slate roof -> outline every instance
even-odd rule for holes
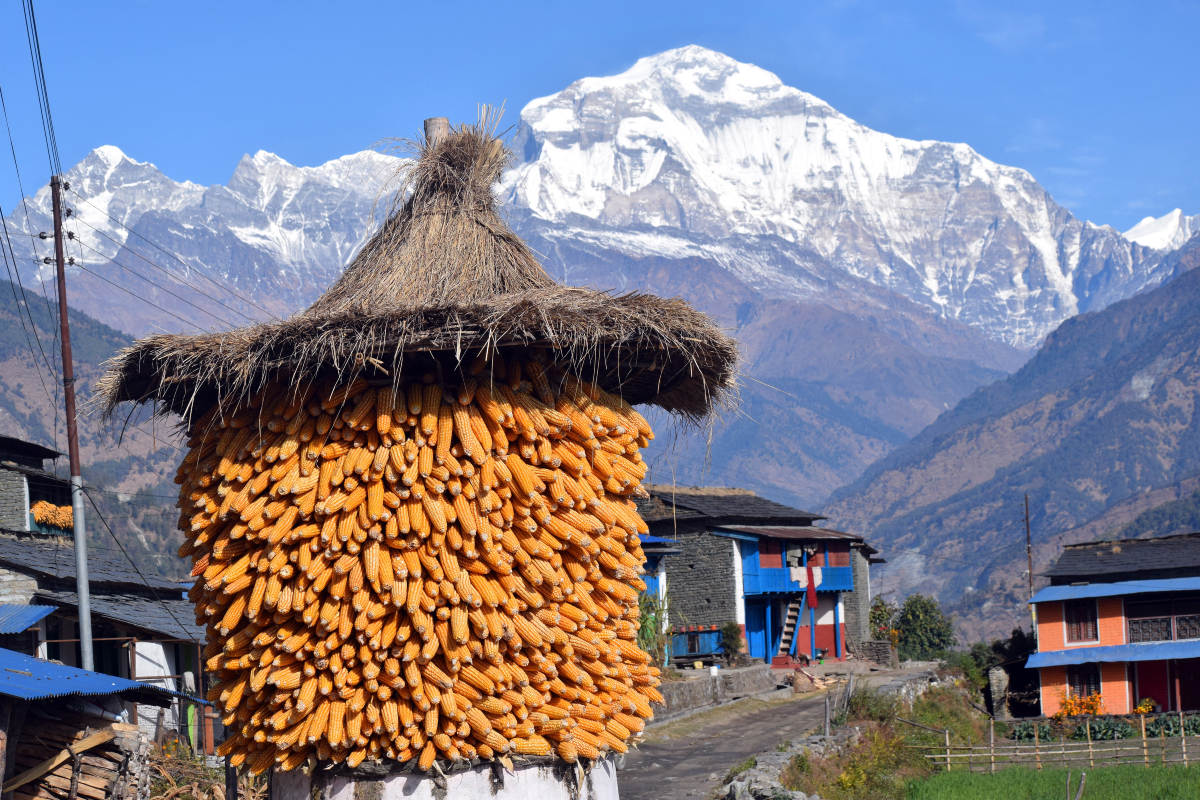
[[[127,595],[93,593],[90,599],[92,614],[115,622],[122,623],[159,634],[166,638],[176,638],[205,643],[205,627],[194,625],[195,611],[190,601],[179,599],[169,599],[160,595],[160,600]],[[77,608],[77,595],[73,592],[39,588],[34,595],[37,599],[61,606]],[[177,592],[173,597],[179,597]]]
[[[73,547],[57,538],[36,539],[31,537],[15,538],[0,536],[0,563],[12,564],[41,575],[65,581],[75,581],[75,560]],[[177,597],[180,590],[179,584],[148,575],[144,579],[127,564],[101,553],[88,552],[88,576],[90,585],[111,584],[133,586],[144,588],[148,586],[156,590],[170,590]]]
[[[655,487],[649,489],[651,496],[664,504],[667,513],[658,519],[670,517],[671,505],[673,498],[677,517],[681,511],[693,512],[689,517],[701,516],[714,519],[754,521],[771,520],[788,521],[807,525],[812,521],[827,518],[822,515],[789,507],[766,499],[744,490],[708,490],[690,487]]]
[[[0,459],[7,460],[13,458],[38,462],[47,459],[53,459],[63,454],[55,450],[38,444],[13,437],[0,435]],[[42,466],[39,462],[36,466]]]
[[[1112,580],[1133,580],[1138,574],[1170,572],[1181,576],[1186,573],[1200,576],[1200,532],[1146,539],[1123,539],[1065,546],[1055,565],[1042,574],[1060,581],[1073,577],[1112,576]]]

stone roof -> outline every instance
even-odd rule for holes
[[[1125,539],[1086,543],[1066,546],[1055,564],[1042,574],[1058,580],[1074,577],[1113,575],[1115,580],[1133,579],[1137,574],[1169,572],[1180,575],[1200,575],[1200,533],[1185,534],[1144,539]]]
[[[10,564],[40,575],[64,581],[75,581],[75,559],[73,545],[64,537],[35,537],[23,532],[8,532],[8,536],[0,535],[0,564]],[[182,590],[178,583],[147,575],[145,579],[127,564],[91,550],[88,555],[88,576],[90,585],[109,584],[172,591],[177,596]]]
[[[816,513],[792,508],[760,497],[748,490],[722,487],[674,487],[667,485],[651,485],[646,487],[652,500],[638,502],[639,511],[648,523],[674,517],[679,520],[701,518],[752,523],[808,525],[825,517]]]
[[[158,600],[137,596],[106,592],[91,594],[90,607],[93,615],[162,635],[167,638],[175,638],[205,643],[205,628],[194,624],[195,612],[193,605],[176,594],[170,600],[163,592]],[[34,593],[37,598],[48,604],[77,608],[77,593],[40,588]]]

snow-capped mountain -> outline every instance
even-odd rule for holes
[[[162,329],[231,327],[271,315],[287,315],[307,305],[338,275],[371,230],[376,200],[400,161],[369,151],[336,159],[317,167],[297,167],[263,150],[240,160],[228,184],[205,188],[190,182],[174,182],[151,164],[135,161],[113,145],[98,148],[67,172],[65,203],[73,212],[64,225],[73,238],[66,248],[80,265],[72,270],[70,303],[104,321],[136,334]],[[52,230],[50,191],[45,186],[33,197],[11,214],[7,224],[18,233],[35,233]],[[13,246],[32,241],[21,263],[30,279],[51,279],[53,267],[40,263],[52,246],[35,238],[17,236]],[[161,308],[138,302],[140,296]]]
[[[1188,217],[1178,208],[1159,218],[1148,216],[1123,234],[1125,238],[1149,248],[1168,251],[1177,249],[1187,242],[1195,232],[1200,231],[1200,215]]]
[[[747,358],[744,416],[712,440],[712,471],[692,470],[707,454],[676,449],[672,479],[749,485],[778,499],[812,507],[978,388],[1017,368],[1048,332],[1078,312],[1095,310],[1172,278],[1180,267],[1170,246],[1197,221],[1181,217],[1170,233],[1120,232],[1079,220],[1058,205],[1028,173],[987,160],[965,145],[902,139],[871,130],[763,70],[702,48],[688,47],[645,58],[620,76],[581,79],[558,94],[528,103],[513,143],[520,160],[498,187],[516,231],[527,238],[555,277],[570,284],[684,297],[737,333]],[[102,147],[67,172],[71,268],[68,300],[79,310],[128,333],[226,328],[301,310],[333,281],[379,221],[377,206],[401,160],[367,151],[314,167],[297,167],[266,151],[243,157],[225,186],[177,182],[114,147]],[[50,278],[50,245],[35,235],[51,229],[49,189],[45,187],[7,217],[23,279]]]
[[[577,238],[630,255],[697,256],[716,259],[760,288],[802,299],[821,295],[832,280],[856,296],[865,282],[884,288],[1023,350],[1032,347],[1065,318],[1104,306],[1161,281],[1158,253],[1144,251],[1112,229],[1083,222],[1058,205],[1026,171],[993,163],[964,144],[906,140],[871,130],[840,113],[820,99],[783,84],[775,74],[701,47],[690,46],[642,59],[620,76],[581,79],[556,95],[531,101],[522,113],[521,153],[526,161],[504,181],[514,204],[557,226],[553,238]],[[818,281],[763,251],[817,254],[833,270]]]

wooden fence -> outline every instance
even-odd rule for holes
[[[1174,764],[1188,766],[1200,756],[1200,736],[1147,736],[1143,717],[1140,737],[1116,740],[1090,740],[1090,726],[1085,726],[1089,737],[1086,741],[1074,740],[1040,741],[1035,727],[1034,741],[996,744],[993,730],[988,745],[950,746],[947,730],[947,741],[945,745],[919,745],[912,748],[931,751],[924,757],[947,770],[962,770],[974,772],[990,772],[1016,766],[1039,769],[1059,767],[1070,768],[1135,764],[1147,767]]]

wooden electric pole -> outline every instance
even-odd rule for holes
[[[1027,544],[1027,554],[1028,576],[1029,597],[1031,601],[1034,595],[1033,578],[1033,566],[1029,504],[1029,497],[1027,493],[1025,495],[1025,524]],[[1032,629],[1032,633],[1035,638],[1037,634],[1036,627],[1036,609],[1034,605],[1030,603]]]
[[[83,669],[94,670],[94,661],[90,609],[87,556],[87,544],[84,514],[83,486],[78,437],[72,355],[66,295],[64,237],[62,225],[63,217],[61,175],[52,175],[51,182],[53,209],[54,236],[61,335],[63,380],[73,516],[73,528],[76,565],[77,600],[79,635]]]

